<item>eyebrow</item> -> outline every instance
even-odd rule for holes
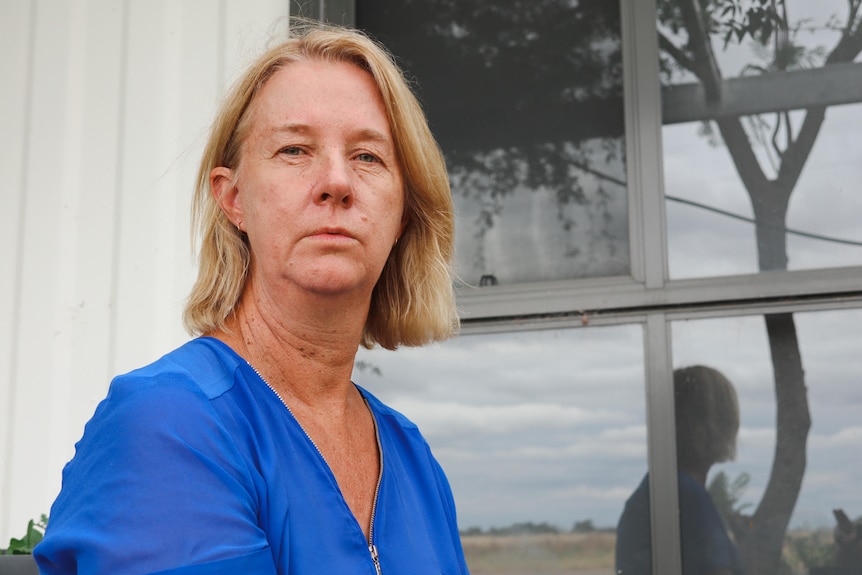
[[[355,140],[364,141],[372,141],[392,146],[393,142],[393,138],[377,130],[370,128],[356,130],[352,135]],[[315,131],[310,125],[299,123],[290,123],[275,126],[267,130],[267,135],[290,134],[309,134]]]

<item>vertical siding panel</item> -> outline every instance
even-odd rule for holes
[[[170,149],[164,149],[161,133],[167,120],[164,104],[165,95],[176,91],[177,87],[170,83],[166,53],[170,53],[170,31],[166,29],[165,21],[169,14],[169,2],[162,0],[130,0],[127,54],[124,71],[126,85],[123,123],[125,127],[118,160],[120,168],[117,248],[114,341],[116,351],[111,371],[124,372],[153,358],[157,325],[162,320],[156,305],[156,289],[161,271],[158,262],[163,250],[163,234],[170,234],[170,228],[163,223],[164,169],[170,165]],[[172,342],[164,340],[161,351],[166,351]]]
[[[35,2],[4,2],[0,11],[0,54],[16,54],[14,58],[0,58],[0,78],[4,79],[4,88],[0,92],[0,166],[0,174],[4,174],[4,188],[0,195],[4,201],[4,209],[0,211],[0,447],[4,456],[0,458],[0,536],[9,530],[7,511],[11,502],[13,471],[10,455],[16,441],[14,433],[17,398],[17,375],[18,333],[21,317],[18,312],[21,294],[20,267],[23,263],[22,247],[24,196],[26,181],[24,166],[28,124],[32,63],[32,30],[35,13]]]
[[[82,421],[91,416],[95,397],[104,393],[106,366],[104,355],[109,297],[112,223],[113,158],[110,152],[116,143],[116,81],[118,65],[110,60],[117,52],[116,1],[39,2],[36,20],[33,88],[27,150],[23,246],[20,312],[14,410],[14,441],[5,458],[12,467],[10,485],[13,495],[4,507],[5,529],[19,534],[28,519],[46,512],[60,485],[59,467],[73,454],[73,443],[81,434]]]
[[[5,510],[12,527],[20,531],[27,512],[36,502],[20,496],[22,488],[39,492],[47,476],[46,461],[38,456],[50,431],[43,424],[43,414],[50,413],[59,337],[64,329],[55,314],[61,297],[60,258],[64,240],[59,235],[63,216],[64,172],[68,166],[64,146],[67,128],[64,108],[69,95],[65,71],[71,56],[69,48],[70,36],[68,27],[72,4],[45,1],[36,3],[32,82],[29,105],[28,132],[24,141],[24,189],[21,227],[22,264],[19,269],[20,295],[17,308],[21,322],[16,334],[17,354],[13,376],[15,391],[10,420],[14,435],[6,461],[11,468],[10,488],[12,493]],[[22,486],[24,477],[29,479],[29,485]]]
[[[119,117],[121,90],[121,71],[123,2],[116,0],[88,0],[80,3],[72,24],[82,60],[70,68],[70,77],[75,79],[76,106],[68,108],[68,115],[73,118],[75,129],[67,138],[69,148],[77,151],[68,179],[74,189],[67,199],[70,209],[65,237],[74,238],[74,257],[69,257],[66,272],[70,279],[64,287],[63,321],[67,326],[63,347],[66,354],[61,371],[55,377],[56,398],[52,418],[58,429],[52,438],[50,456],[54,462],[65,462],[75,453],[68,438],[78,439],[84,423],[92,414],[98,401],[104,396],[109,375],[109,366],[106,355],[111,339],[110,324],[112,297],[111,269],[113,264],[115,225],[114,218],[117,174],[116,155],[120,130]],[[58,491],[60,476],[55,473],[50,476]]]
[[[172,292],[175,296],[171,320],[180,321],[183,305],[196,276],[196,265],[190,240],[190,215],[191,201],[199,162],[213,116],[221,96],[221,67],[220,46],[223,41],[220,23],[225,19],[223,2],[214,3],[210,0],[196,0],[183,4],[184,33],[179,48],[181,55],[179,73],[182,88],[178,94],[177,107],[180,121],[178,135],[180,146],[176,167],[174,210],[176,217],[174,228],[175,254]]]

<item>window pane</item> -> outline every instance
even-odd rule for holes
[[[727,377],[737,393],[740,422],[734,461],[722,461],[727,454],[719,448],[727,439],[725,426],[713,416],[729,413],[714,382],[700,376],[697,383],[705,393],[706,407],[677,393],[678,420],[681,412],[700,413],[701,425],[686,424],[688,439],[678,440],[681,477],[687,473],[689,483],[698,483],[697,473],[687,472],[683,460],[713,463],[706,481],[711,498],[734,541],[745,573],[818,573],[818,567],[862,567],[862,541],[836,547],[834,509],[842,509],[851,521],[862,522],[862,498],[859,494],[859,480],[862,476],[862,433],[858,413],[862,397],[858,374],[862,372],[862,357],[859,352],[862,335],[862,309],[681,322],[673,323],[674,364],[679,367],[700,365],[716,369]],[[701,500],[702,509],[687,512],[681,492],[683,561],[705,560],[716,548],[716,537],[697,540],[705,525],[722,526],[703,519],[709,504]],[[777,360],[781,381],[776,387],[772,356]],[[694,500],[695,488],[689,487],[688,501]]]
[[[859,48],[846,49],[847,2],[843,0],[791,0],[769,4],[778,10],[770,13],[762,2],[741,3],[737,12],[715,9],[711,13],[712,36],[705,42],[687,1],[671,0],[659,3],[658,25],[665,100],[663,142],[670,275],[675,278],[754,273],[767,270],[804,269],[862,265],[862,236],[858,223],[862,208],[862,196],[856,192],[862,173],[862,148],[857,143],[859,126],[862,122],[862,93],[858,89],[860,79]]]
[[[519,0],[476,0],[457,2],[438,0],[406,1],[362,0],[357,7],[357,23],[387,45],[416,81],[419,94],[446,157],[456,205],[457,272],[465,283],[487,285],[629,274],[619,3],[600,0],[523,2]]]
[[[642,329],[638,326],[626,326],[464,336],[442,345],[393,351],[360,351],[354,380],[416,422],[448,475],[456,499],[465,550],[472,573],[613,574],[614,528],[624,501],[646,467],[646,442]]]

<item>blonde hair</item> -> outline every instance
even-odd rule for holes
[[[677,450],[677,458],[681,465],[711,465],[719,462],[733,460],[736,452],[736,439],[739,428],[739,410],[737,396],[733,385],[722,373],[715,369],[700,365],[676,369],[673,374],[675,399]]]
[[[192,230],[200,236],[199,273],[184,310],[184,325],[193,336],[224,329],[243,292],[252,255],[246,236],[231,223],[214,200],[209,181],[210,172],[217,167],[238,168],[242,146],[252,124],[251,104],[266,82],[282,67],[301,61],[349,62],[369,72],[379,89],[387,113],[404,182],[405,230],[393,249],[374,289],[361,343],[369,348],[377,344],[391,350],[401,345],[416,346],[452,336],[458,325],[450,267],[454,249],[454,211],[444,159],[429,129],[424,113],[396,64],[386,50],[360,32],[328,25],[304,23],[291,26],[290,38],[265,52],[249,67],[227,95],[217,115],[198,170],[192,209]]]

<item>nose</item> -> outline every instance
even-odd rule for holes
[[[353,205],[354,197],[353,184],[348,160],[334,157],[323,159],[315,191],[315,202],[322,205],[329,203],[335,206],[349,207]]]

